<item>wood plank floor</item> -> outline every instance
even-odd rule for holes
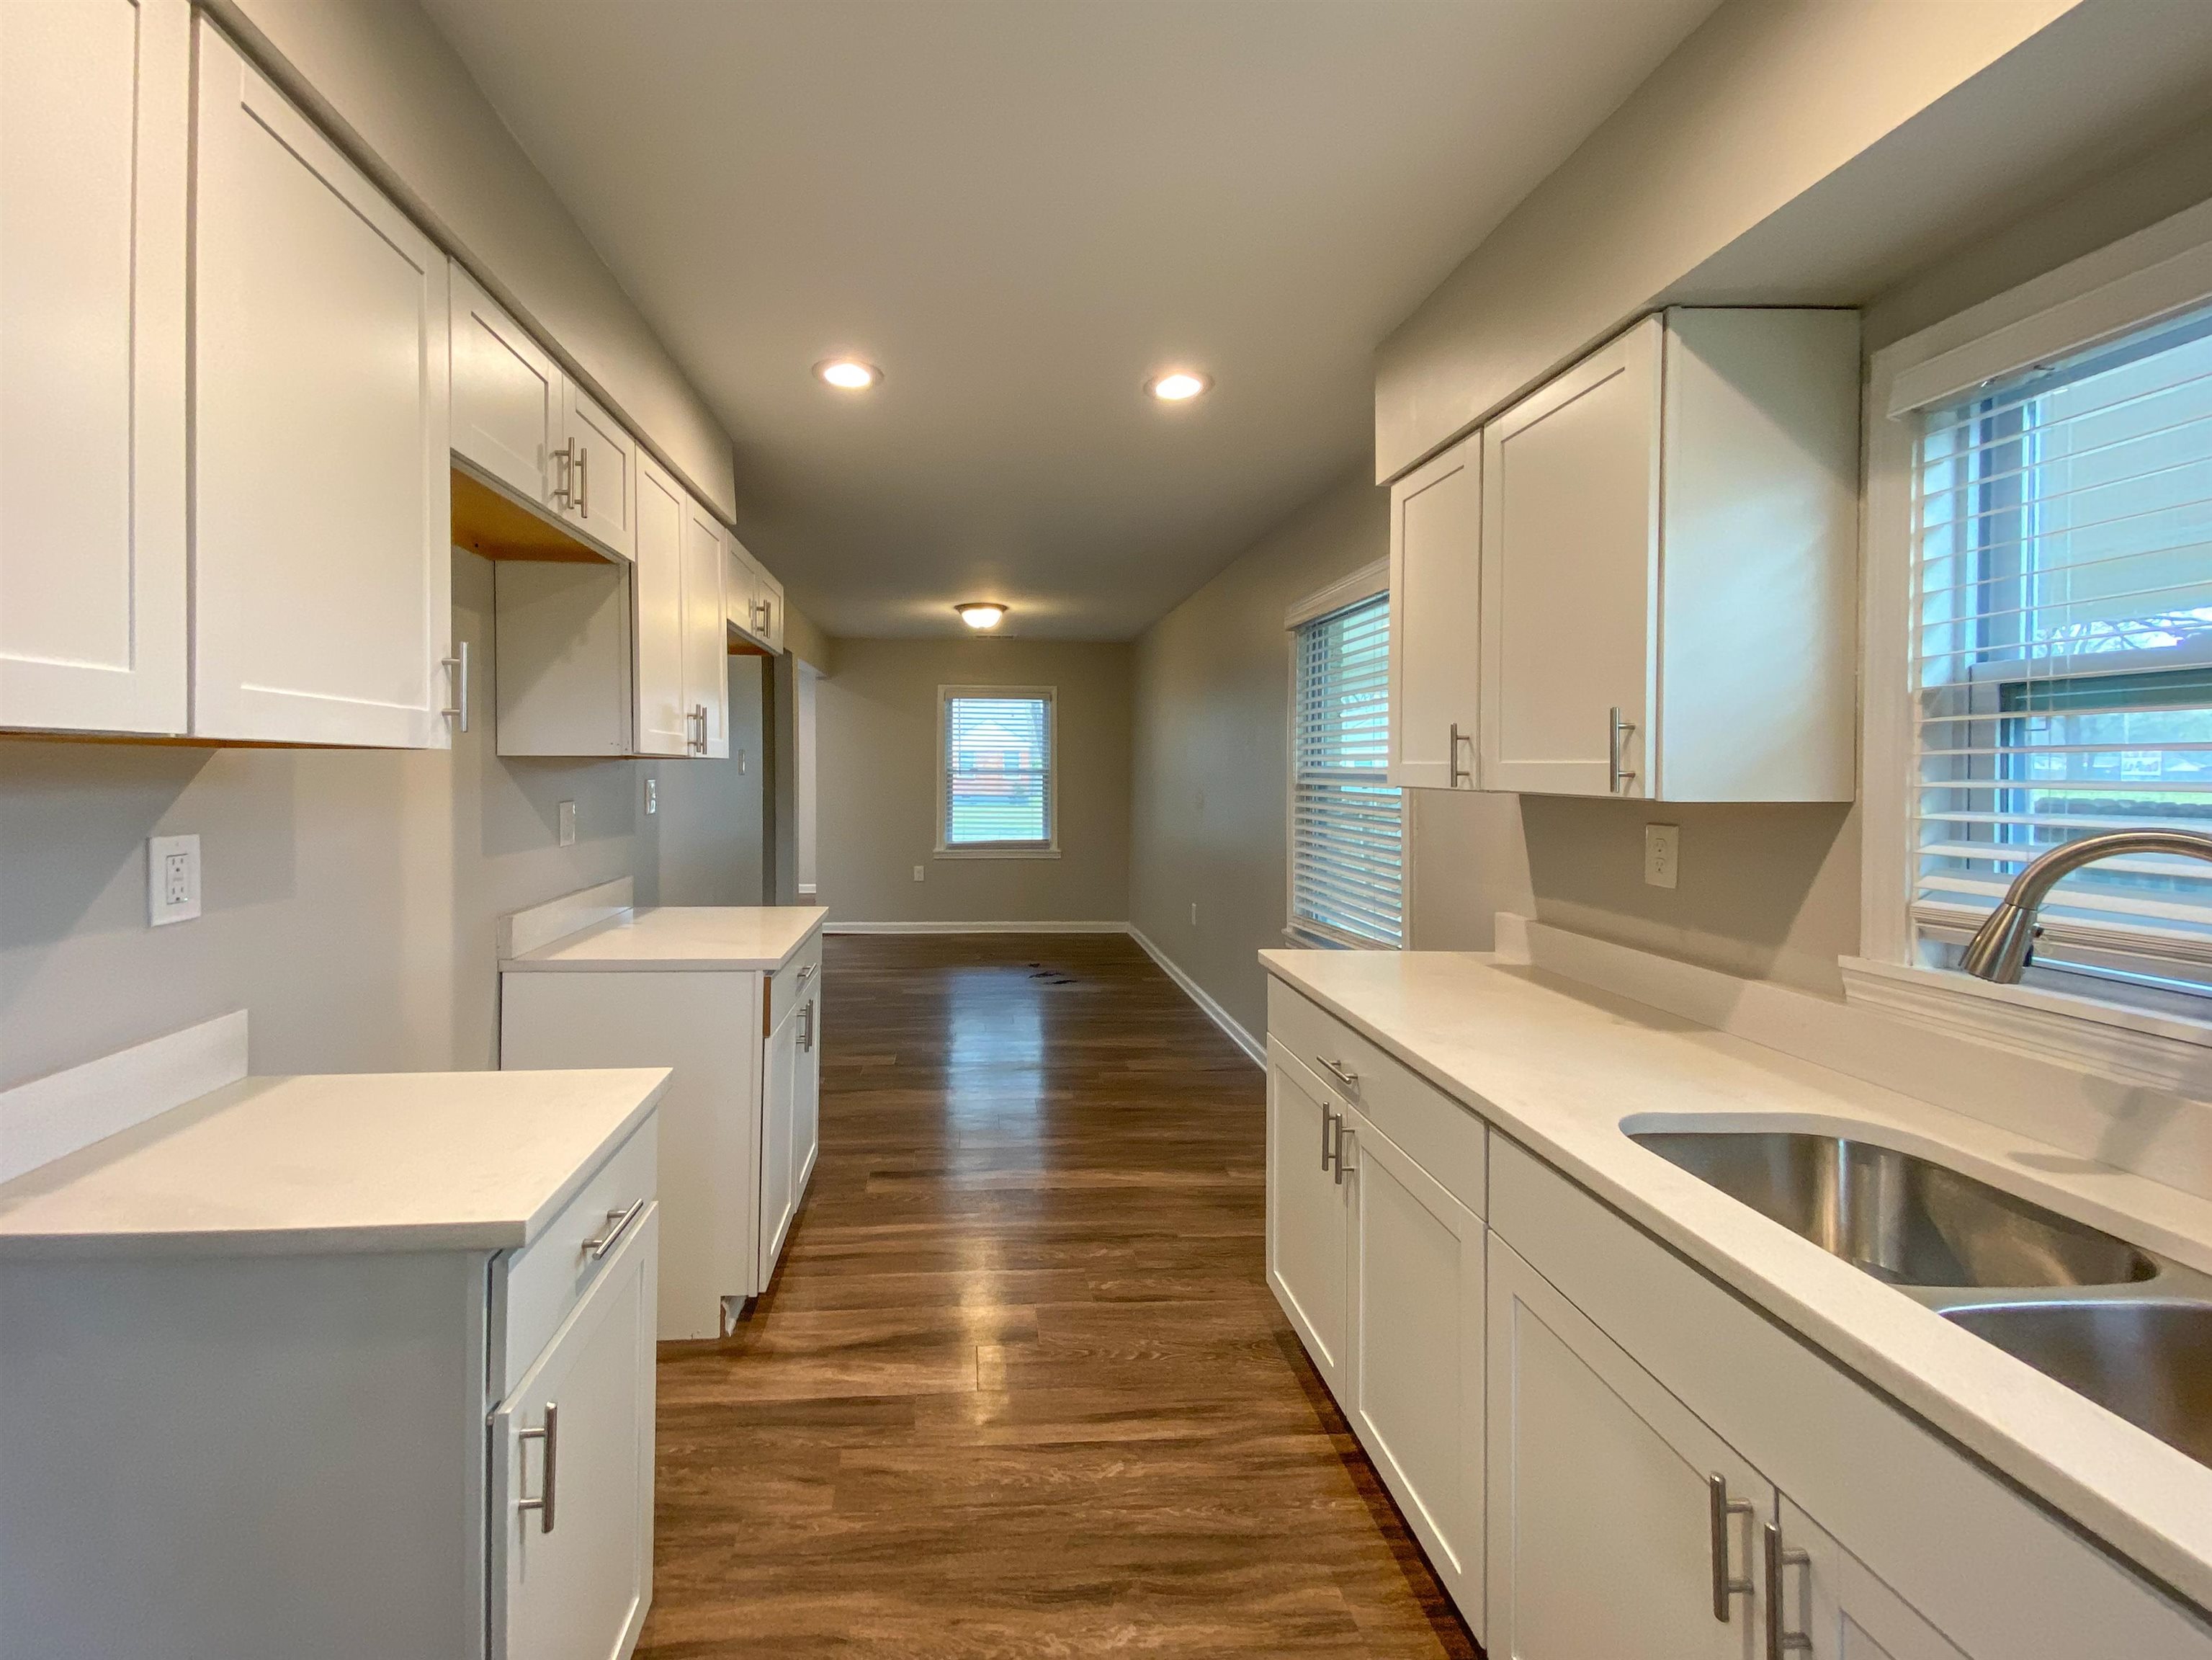
[[[708,1656],[1479,1655],[1263,1284],[1262,1075],[1122,936],[833,936],[827,944],[821,1159],[776,1281],[736,1335],[722,1343],[665,1347],[660,1368],[655,1604],[639,1652],[655,1660]]]

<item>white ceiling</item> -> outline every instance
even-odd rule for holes
[[[1126,639],[1158,618],[1271,525],[1371,453],[1371,350],[1388,331],[1709,12],[1711,0],[424,0],[503,117],[735,439],[742,537],[818,623],[844,636],[955,633],[954,601],[989,598],[1011,605],[1008,633]],[[1213,374],[1217,388],[1193,406],[1161,407],[1140,393],[1146,376],[1171,363]],[[857,398],[819,386],[810,366],[842,350],[881,365],[884,384]]]

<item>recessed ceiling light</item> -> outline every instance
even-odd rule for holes
[[[984,630],[994,628],[1004,619],[1007,607],[994,602],[969,602],[957,605],[954,608],[963,622],[973,629]]]
[[[1194,398],[1210,389],[1212,383],[1211,376],[1187,370],[1174,370],[1158,375],[1146,383],[1146,391],[1157,399],[1165,402],[1181,402]]]
[[[854,391],[868,389],[878,384],[882,378],[881,372],[873,365],[856,358],[839,357],[823,361],[814,366],[814,373],[827,384],[842,390]]]

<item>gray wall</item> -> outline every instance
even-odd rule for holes
[[[0,742],[0,1088],[242,1006],[251,1010],[252,1066],[263,1071],[483,1068],[495,1061],[495,920],[503,913],[625,873],[637,878],[641,903],[718,900],[757,858],[757,815],[731,762],[501,761],[492,751],[490,566],[455,551],[455,637],[472,643],[477,717],[450,752],[281,750],[8,739]],[[154,931],[146,925],[145,838],[173,832],[202,836],[204,916]],[[556,846],[557,803],[577,802],[577,845]],[[642,779],[649,769],[662,781],[661,813],[642,816]]]
[[[1486,949],[1495,911],[1504,909],[1738,975],[1838,992],[1836,958],[1858,951],[1860,826],[1855,806],[1650,806],[1630,802],[1418,790],[1409,797],[1409,929],[1417,949]],[[1283,916],[1287,646],[1281,622],[1286,605],[1387,551],[1387,493],[1353,481],[1334,488],[1243,555],[1141,638],[1137,649],[1138,765],[1132,915],[1143,930],[1252,1031],[1263,1022],[1263,984],[1250,952],[1279,941]],[[2175,133],[1910,275],[1867,307],[1865,339],[1871,350],[2212,196],[2212,119]],[[1643,826],[1655,821],[1682,827],[1680,886],[1667,891],[1642,883]],[[1189,897],[1202,897],[1200,928],[1187,922]]]
[[[1125,921],[1129,913],[1131,648],[1127,644],[975,639],[837,640],[835,672],[817,681],[815,706],[817,898],[836,921]],[[1060,858],[997,860],[935,857],[938,690],[942,684],[1052,685],[1056,688]],[[924,866],[925,882],[912,881],[914,866]]]

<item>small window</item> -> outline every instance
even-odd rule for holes
[[[1389,739],[1388,682],[1389,606],[1387,594],[1370,598],[1298,625],[1294,635],[1291,903],[1292,932],[1327,944],[1397,948],[1403,938],[1401,792],[1385,782]]]
[[[977,854],[1043,854],[1056,851],[1054,690],[1050,688],[944,688],[940,691],[941,800],[939,852]]]
[[[2165,825],[2212,831],[2212,311],[2180,318],[1995,383],[1922,414],[1916,465],[1915,685],[1918,702],[1912,920],[1923,961],[1951,965],[1960,943],[2025,863],[2051,846],[2105,830]],[[2046,903],[2035,962],[2051,982],[2108,995],[2124,986],[2154,1002],[2212,994],[2212,865],[2148,855],[2106,862],[2069,878]]]

